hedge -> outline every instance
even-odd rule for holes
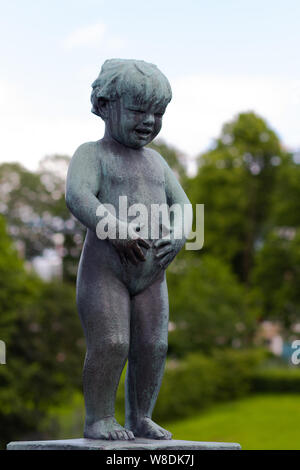
[[[292,393],[300,393],[300,367],[295,367],[286,369],[280,368],[274,369],[260,370],[253,373],[252,380],[252,391],[256,392],[279,393],[283,393],[287,392]]]
[[[182,418],[198,412],[216,402],[235,399],[246,395],[252,391],[252,379],[254,372],[265,356],[265,351],[255,349],[246,351],[232,350],[218,351],[209,356],[197,353],[190,354],[182,361],[169,360],[166,369],[158,399],[154,412],[154,419],[162,421],[169,421]],[[124,375],[123,373],[117,397],[117,415],[123,422],[124,416]]]

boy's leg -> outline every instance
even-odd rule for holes
[[[83,385],[86,411],[86,415],[84,436],[89,438],[102,439],[133,439],[134,437],[131,432],[126,430],[116,422],[114,417],[115,407],[115,397],[121,374],[128,356],[129,342],[130,297],[126,288],[108,269],[100,268],[97,262],[92,263],[85,259],[80,266],[77,284],[77,303],[79,313],[86,337],[87,349],[83,373]]]
[[[161,277],[146,290],[132,298],[131,305],[131,316],[130,347],[126,383],[126,427],[132,430],[136,437],[146,437],[154,439],[171,439],[171,433],[154,423],[151,419],[152,414],[160,388],[163,375],[167,350],[169,308],[168,303],[168,293],[164,272]]]

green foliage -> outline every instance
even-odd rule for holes
[[[151,143],[149,147],[155,150],[162,155],[168,164],[176,174],[181,183],[186,179],[186,164],[184,155],[175,148],[158,139]]]
[[[174,148],[158,140],[150,146],[163,155],[178,176],[193,204],[205,203],[205,243],[202,252],[181,252],[167,272],[170,300],[169,360],[155,414],[158,421],[186,417],[221,400],[231,400],[256,390],[299,391],[299,379],[296,372],[257,371],[256,367],[262,360],[262,352],[245,350],[252,342],[258,319],[278,320],[289,332],[299,318],[300,248],[300,188],[299,184],[300,168],[283,149],[277,136],[263,119],[253,113],[243,113],[225,125],[213,148],[199,157],[198,174],[193,178],[187,178],[185,158]],[[26,271],[6,232],[4,221],[0,217],[0,338],[7,343],[7,365],[0,367],[0,435],[5,440],[32,437],[38,432],[46,438],[71,436],[61,435],[56,420],[58,412],[61,421],[69,421],[73,436],[82,419],[81,373],[85,349],[84,339],[75,304],[75,278],[85,230],[70,214],[65,205],[64,190],[68,157],[54,155],[43,160],[37,172],[30,172],[18,164],[0,164],[0,212],[5,216],[8,232],[24,251],[26,260],[41,254],[45,248],[54,248],[59,233],[65,237],[61,251],[63,259],[64,279],[73,284],[54,282],[46,284]],[[117,400],[117,416],[124,420],[124,378],[123,374]],[[73,397],[68,410],[60,407]],[[71,406],[77,407],[78,413],[74,419]]]
[[[75,290],[73,286],[56,282],[40,283],[39,289],[34,301],[28,308],[22,310],[22,314],[16,322],[17,330],[11,350],[12,354],[22,358],[23,364],[29,366],[33,364],[37,366],[33,371],[31,388],[27,390],[29,396],[35,396],[35,403],[43,407],[50,403],[60,399],[60,394],[76,388],[81,388],[81,373],[85,350],[82,328],[77,314],[75,300]]]
[[[252,377],[258,366],[264,360],[266,353],[262,350],[252,350],[234,351],[226,349],[220,351],[214,351],[210,356],[198,353],[193,353],[186,356],[181,360],[168,359],[163,382],[154,412],[154,418],[158,421],[171,421],[191,415],[205,409],[216,402],[236,399],[249,393],[252,389]],[[121,422],[124,422],[124,391],[125,371],[123,372],[118,392],[116,405],[117,415]]]
[[[75,288],[68,285],[52,283],[47,284],[35,279],[35,292],[26,305],[20,304],[14,316],[14,329],[7,344],[7,364],[0,367],[0,435],[3,440],[8,440],[27,437],[29,432],[39,429],[41,423],[48,412],[48,408],[65,400],[77,389],[81,389],[81,378],[85,347],[82,335],[82,330],[75,307]]]
[[[231,400],[244,396],[252,390],[252,378],[259,364],[261,364],[266,354],[261,350],[250,350],[238,351],[225,350],[215,352],[209,356],[197,353],[190,354],[180,361],[171,359],[168,360],[163,382],[154,413],[154,418],[159,422],[181,419],[204,410],[216,402]],[[77,437],[81,435],[83,424],[83,398],[76,393],[63,407],[52,406],[46,419],[43,423],[43,429],[46,437],[51,429],[55,438]],[[116,416],[119,422],[124,424],[125,380],[126,368],[122,374],[117,394],[116,407]]]
[[[6,230],[6,225],[3,217],[0,217],[0,313],[0,339],[8,343],[16,329],[15,321],[18,315],[18,310],[20,306],[26,304],[32,292],[32,288],[31,281],[26,274],[23,264],[18,255]]]
[[[270,213],[270,222],[273,227],[300,227],[300,187],[299,183],[300,179],[300,165],[294,162],[292,158],[290,157],[283,162],[279,167],[275,187],[272,196],[272,201]]]
[[[6,358],[7,364],[0,367],[0,435],[4,437],[11,432],[19,428],[21,433],[30,421],[28,415],[22,406],[22,396],[19,392],[19,387],[20,383],[18,380],[21,374],[28,374],[28,370],[23,372],[22,358],[16,357],[12,369],[8,364],[10,364],[11,354],[12,347],[17,330],[17,322],[22,308],[27,306],[31,303],[31,298],[35,293],[35,282],[27,275],[22,262],[19,258],[9,236],[8,236],[3,218],[1,216],[0,221],[0,339],[4,341],[6,345]]]
[[[64,280],[75,282],[78,262],[85,229],[74,218],[67,209],[65,202],[65,179],[67,168],[70,158],[65,156],[54,155],[41,160],[38,172],[32,172],[17,163],[5,163],[0,165],[0,211],[5,217],[10,234],[23,251],[26,259],[30,260],[35,256],[42,255],[44,248],[54,248],[58,232],[64,236],[64,244],[60,249],[63,260],[63,272]]]
[[[164,380],[154,413],[155,419],[163,421],[169,421],[185,417],[207,407],[216,402],[236,399],[245,395],[251,391],[252,375],[257,367],[262,361],[264,357],[264,352],[260,350],[249,350],[240,351],[224,350],[220,352],[216,351],[210,356],[202,355],[195,353],[187,356],[183,361],[175,362],[170,361],[165,376]]]
[[[180,362],[169,362],[164,378],[164,380],[154,412],[154,419],[160,421],[173,420],[191,415],[197,410],[206,408],[215,400],[216,383],[219,371],[216,362],[208,357],[194,354],[186,357],[184,361]]]
[[[59,283],[45,283],[25,271],[23,263],[19,258],[6,231],[4,221],[0,218],[0,339],[6,342],[6,365],[0,366],[0,435],[3,440],[16,439],[38,428],[39,422],[46,413],[49,405],[59,402],[73,390],[81,387],[81,371],[85,348],[82,331],[75,307],[75,287]]]
[[[201,350],[207,353],[218,346],[222,348],[230,346],[240,347],[248,344],[255,327],[254,318],[247,308],[245,300],[245,291],[231,272],[229,267],[222,261],[210,255],[204,255],[200,258],[183,253],[170,268],[167,274],[170,302],[170,310],[171,330],[169,334],[169,350],[171,354],[181,355],[190,351]]]
[[[43,439],[61,439],[82,438],[82,436],[84,425],[85,412],[84,403],[84,398],[82,392],[76,391],[69,395],[66,401],[62,401],[58,404],[50,405],[48,408],[47,413],[39,423],[39,434],[43,436]]]
[[[274,132],[269,128],[264,120],[253,113],[243,113],[238,115],[236,119],[224,125],[220,138],[216,139],[215,148],[199,157],[199,170],[197,176],[188,183],[187,190],[193,204],[205,203],[205,250],[217,257],[229,262],[242,281],[247,281],[252,267],[255,245],[263,235],[268,217],[278,169],[282,163],[287,157],[281,149],[279,140]]]
[[[165,374],[154,415],[156,420],[161,423],[168,423],[167,428],[174,432],[176,438],[203,440],[240,442],[243,434],[249,427],[249,420],[255,417],[256,421],[260,418],[263,427],[272,414],[276,416],[280,413],[284,414],[285,405],[280,402],[285,399],[283,393],[295,393],[286,399],[296,414],[296,395],[300,390],[300,371],[296,368],[288,369],[266,368],[266,360],[268,356],[266,351],[256,349],[240,351],[227,350],[215,351],[212,355],[208,356],[201,354],[190,354],[180,361],[168,360]],[[45,437],[60,439],[81,436],[84,419],[84,411],[83,396],[77,392],[70,397],[64,406],[52,406],[42,426]],[[226,438],[227,433],[218,435],[220,425],[216,424],[214,431],[218,434],[207,434],[203,426],[193,426],[194,418],[186,419],[199,415],[195,421],[204,423],[207,417],[214,414],[223,409],[228,411],[221,423],[221,428],[233,429],[233,420],[237,420],[242,424],[235,438]],[[124,390],[125,370],[122,375],[117,397],[116,415],[119,422],[124,424]],[[247,419],[240,407],[243,403],[251,403],[258,400],[262,402],[261,406],[257,402],[247,413]],[[276,408],[269,414],[267,410],[268,406],[269,394],[275,392],[279,394],[272,396],[272,405]],[[254,397],[241,400],[244,396],[255,393]],[[256,393],[265,393],[266,397],[257,398]],[[256,423],[256,433],[261,428]],[[246,438],[243,444],[250,445]],[[286,421],[281,418],[281,426]],[[225,401],[230,403],[221,405]],[[228,413],[233,413],[232,418]],[[179,420],[187,420],[175,423]],[[253,433],[255,428],[253,423]]]
[[[252,379],[252,388],[255,392],[276,393],[291,393],[300,394],[300,370],[296,368],[272,368],[268,369],[258,370],[253,374]]]
[[[280,321],[287,331],[298,321],[300,312],[300,293],[299,289],[300,277],[300,232],[289,229],[278,229],[269,235],[261,249],[256,253],[255,266],[251,278],[252,288],[250,300],[253,310],[256,309],[260,318]]]
[[[25,253],[26,258],[29,259],[36,255],[40,254],[44,248],[53,246],[53,241],[51,238],[53,231],[50,220],[50,207],[54,205],[51,195],[43,183],[39,175],[27,170],[19,164],[15,163],[5,163],[0,166],[0,181],[1,213],[5,216],[10,234],[17,240],[24,243]]]

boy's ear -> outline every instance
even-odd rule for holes
[[[109,101],[102,98],[101,97],[98,101],[98,109],[100,116],[103,120],[106,120],[108,116],[108,111]]]

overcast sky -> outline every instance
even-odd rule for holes
[[[300,0],[169,0],[113,0],[0,0],[0,110],[1,144],[0,161],[18,161],[33,170],[43,155],[57,153],[72,155],[80,143],[100,139],[103,134],[103,122],[90,112],[90,85],[97,76],[105,59],[114,57],[142,59],[156,64],[169,78],[173,91],[173,99],[167,110],[160,136],[183,151],[191,159],[211,145],[212,139],[219,134],[222,124],[239,112],[253,110],[263,116],[278,133],[285,146],[291,149],[300,149]]]

